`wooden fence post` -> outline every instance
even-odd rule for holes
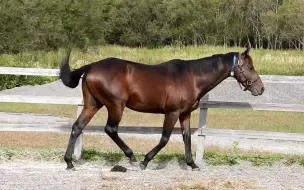
[[[200,166],[204,165],[203,164],[203,158],[205,147],[205,134],[204,136],[203,131],[207,126],[207,108],[200,108],[199,120],[199,124],[197,132],[197,139],[196,156],[196,163]],[[209,98],[209,94],[207,94],[200,100],[208,100]]]
[[[76,160],[80,160],[82,155],[83,147],[83,131],[76,140],[75,146],[74,149],[74,154],[76,158]],[[78,105],[77,110],[77,119],[78,117],[81,113],[83,109],[83,105]]]

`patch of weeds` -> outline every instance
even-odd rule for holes
[[[206,152],[204,157],[207,164],[214,165],[230,165],[234,163],[231,159],[229,159],[227,154],[226,153],[214,152]]]
[[[102,153],[99,151],[91,149],[90,150],[84,149],[83,154],[83,159],[89,161],[94,161],[101,160],[102,158]]]
[[[243,156],[242,155],[242,160],[246,160],[251,162],[253,166],[260,166],[265,165],[270,166],[276,162],[277,162],[283,159],[283,156],[281,155],[249,155],[245,156],[247,155]]]
[[[4,156],[5,156],[7,160],[11,160],[15,153],[16,152],[14,152],[11,150],[7,150],[4,152]]]
[[[103,153],[103,157],[106,162],[113,164],[113,163],[117,163],[122,160],[123,160],[124,156],[122,153],[110,152],[105,152],[107,153]]]
[[[134,153],[135,156],[138,162],[139,161],[144,160],[145,156],[145,154],[141,153]]]
[[[294,156],[290,157],[286,158],[286,159],[283,163],[284,165],[289,166],[290,166],[296,163],[298,159],[297,157]]]
[[[251,162],[253,166],[259,166],[266,165],[270,166],[276,162],[283,160],[283,164],[289,166],[296,163],[304,167],[304,157],[298,156],[291,156],[280,154],[275,154],[241,153],[237,147],[237,142],[234,146],[230,151],[226,152],[215,150],[210,151],[206,151],[204,155],[205,162],[210,165],[233,165],[238,164],[239,160],[247,161]],[[14,148],[0,148],[0,161],[15,160],[58,161],[63,162],[63,160],[65,149],[54,149]],[[121,152],[110,152],[103,150],[85,149],[83,153],[83,159],[87,161],[104,161],[108,164],[116,164],[125,159],[127,160],[126,156]],[[167,163],[172,160],[177,161],[182,167],[186,162],[184,153],[176,152],[178,153],[170,153],[158,154],[153,160],[156,164],[160,164]],[[135,156],[139,162],[144,159],[145,154],[141,153],[137,153]],[[75,158],[72,159],[76,162]]]
[[[215,165],[234,165],[239,163],[238,160],[248,161],[252,163],[253,166],[259,166],[266,165],[270,166],[276,162],[277,162],[283,159],[284,157],[283,155],[275,154],[241,154],[237,142],[235,142],[233,148],[228,152],[218,152],[220,151],[206,152],[205,155],[205,159],[208,164]],[[296,162],[297,158],[293,157],[289,157],[286,162],[286,164],[291,164],[295,162]]]
[[[158,164],[157,165],[156,169],[162,169],[166,167],[170,161],[174,161],[174,164],[176,161],[179,165],[180,166],[184,168],[184,167],[188,167],[186,165],[185,155],[181,153],[163,153],[165,154],[160,154],[156,155],[152,162],[156,164]]]
[[[112,164],[117,163],[122,160],[123,160],[124,156],[122,153],[114,152],[103,152],[95,150],[84,150],[83,153],[83,159],[89,161],[94,161],[103,160],[107,162],[108,163]]]
[[[154,162],[159,163],[164,162],[168,162],[174,159],[177,159],[179,163],[180,162],[184,162],[183,161],[185,162],[185,156],[183,154],[179,153],[169,153],[165,154],[159,154],[155,156],[154,161]]]
[[[240,156],[240,152],[238,146],[238,142],[234,142],[233,144],[234,144],[232,149],[228,155],[228,159],[229,165],[233,165],[238,164],[238,163],[237,159],[238,160]]]
[[[40,153],[41,160],[42,159],[46,161],[58,161],[63,162],[64,160],[64,150],[58,149],[43,149],[39,151]]]
[[[303,157],[299,159],[299,165],[300,165],[304,167],[304,157]]]
[[[233,165],[238,164],[238,160],[240,157],[239,149],[237,148],[238,144],[238,143],[235,142],[233,147],[230,152],[226,153],[216,151],[208,152],[205,153],[205,159],[207,163],[207,164],[214,165]]]

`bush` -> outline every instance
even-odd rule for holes
[[[207,0],[139,0],[135,1],[125,0],[93,0],[89,1],[79,0],[54,0],[50,1],[30,0],[7,0],[0,2],[0,53],[17,53],[26,50],[56,50],[61,47],[73,46],[85,50],[91,45],[114,44],[133,46],[140,46],[155,47],[174,44],[191,45],[214,45],[243,46],[249,42],[255,47],[261,47],[273,49],[290,48],[304,48],[303,36],[304,20],[304,0],[286,0],[282,1],[272,0],[259,1],[231,0],[223,0],[219,1]]]
[[[0,91],[2,90],[9,89],[26,85],[40,85],[48,83],[54,81],[58,80],[58,77],[50,77],[32,76],[26,76],[4,75],[0,75],[0,81],[1,85],[0,87]]]

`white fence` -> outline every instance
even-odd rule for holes
[[[209,108],[221,108],[244,109],[258,110],[281,111],[304,112],[304,104],[284,104],[262,103],[238,102],[208,101],[208,94],[201,99],[199,107],[200,111],[200,118],[198,129],[193,131],[198,135],[197,139],[196,160],[198,164],[202,163],[205,146],[204,147],[206,135],[219,136],[232,136],[244,138],[263,139],[288,140],[291,141],[304,141],[304,134],[284,133],[275,132],[255,131],[234,130],[214,129],[207,129],[207,112]],[[70,97],[46,96],[35,96],[13,95],[0,95],[0,102],[23,103],[55,104],[72,105],[78,105],[77,116],[79,115],[82,109],[82,98]],[[50,76],[58,76],[59,70],[55,69],[22,68],[4,67],[0,67],[0,74],[19,75]],[[57,132],[66,132],[66,128],[45,126],[13,124],[0,127],[0,131],[34,131]],[[161,129],[156,127],[125,127],[120,128],[120,132],[133,133],[140,133],[159,134]],[[265,76],[261,75],[262,80],[271,83],[291,83],[295,84],[299,83],[304,84],[304,79],[298,80],[293,77],[285,76],[283,81],[278,80],[271,76]],[[81,134],[77,140],[74,153],[76,157],[80,159],[83,145],[83,134]],[[97,132],[101,132],[101,129],[87,129],[84,131]]]

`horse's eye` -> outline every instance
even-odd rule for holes
[[[251,71],[252,70],[254,69],[253,65],[249,64],[248,63],[248,67]]]

